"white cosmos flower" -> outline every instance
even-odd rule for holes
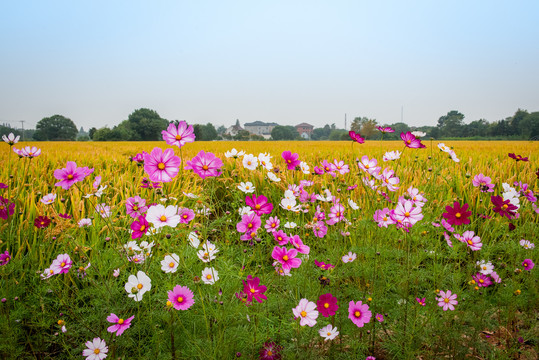
[[[250,182],[245,182],[247,183],[241,182],[239,186],[238,184],[238,189],[245,193],[253,193],[255,190],[255,186]]]
[[[401,152],[397,150],[395,151],[386,152],[383,156],[383,161],[393,161],[399,159],[401,155]]]
[[[208,252],[204,250],[199,250],[197,253],[197,255],[201,261],[205,262],[206,263],[211,261],[215,259],[216,258],[214,254],[210,252]]]
[[[179,264],[179,256],[174,253],[170,255],[166,255],[162,261],[160,262],[162,266],[161,269],[166,273],[173,273],[177,271]]]
[[[199,244],[200,246],[200,241],[197,234],[194,232],[190,232],[188,236],[188,239],[192,247],[193,246],[194,248],[198,248]]]
[[[236,158],[240,156],[244,155],[245,152],[243,151],[239,151],[239,152],[234,148],[229,151],[225,152],[225,157],[230,158]]]
[[[267,175],[267,177],[271,180],[275,182],[280,182],[281,180],[277,175],[272,172],[268,172]]]
[[[426,133],[421,131],[414,131],[410,133],[416,137],[416,138],[420,138],[426,136]]]
[[[354,210],[358,210],[359,208],[359,206],[351,199],[349,199],[348,202],[349,206]]]
[[[300,168],[303,173],[308,175],[309,173],[310,175],[310,168],[308,164],[303,161],[300,164]]]
[[[202,278],[201,276],[202,281],[206,284],[212,285],[217,281],[219,280],[218,272],[212,267],[208,268],[207,266],[202,272]]]
[[[295,198],[291,199],[287,198],[285,198],[281,200],[280,205],[283,209],[290,211],[297,211],[301,208],[300,205],[295,205],[297,204]]]
[[[81,219],[78,223],[79,228],[80,227],[84,227],[91,226],[92,224],[92,220],[87,218],[83,218],[85,219]]]
[[[178,213],[178,207],[176,206],[170,205],[165,208],[163,205],[159,204],[148,207],[146,216],[146,220],[150,223],[157,229],[165,226],[169,226],[173,228],[177,226],[181,219]]]
[[[271,162],[271,155],[267,153],[260,153],[258,157],[259,162],[267,171],[271,171],[273,169],[273,165]]]
[[[255,156],[251,154],[246,154],[248,155],[244,155],[242,162],[244,168],[251,170],[255,170],[257,168],[258,164],[258,158]]]
[[[334,327],[330,324],[328,324],[328,325],[320,329],[319,332],[320,336],[322,336],[325,340],[326,341],[335,339],[336,336],[339,335],[339,331],[337,331],[337,327],[333,328]]]
[[[285,223],[284,227],[290,229],[292,229],[298,226],[297,225],[295,222],[288,222],[286,223]]]
[[[249,206],[244,206],[246,207],[241,207],[238,211],[240,216],[251,214],[254,212]]]
[[[6,136],[7,135],[2,135],[2,139],[7,143],[10,145],[14,145],[15,144],[19,141],[20,137],[19,135],[16,136],[12,133],[10,133],[10,134]]]
[[[46,195],[41,199],[40,200],[43,204],[48,205],[54,202],[56,198],[56,194],[51,193]]]
[[[125,289],[128,294],[128,297],[132,298],[136,301],[141,301],[143,296],[145,292],[149,291],[151,288],[151,280],[143,271],[138,271],[137,275],[129,275],[128,281],[125,285]]]
[[[482,261],[477,261],[476,264],[480,269],[480,271],[479,272],[484,275],[488,275],[492,273],[494,269],[494,268],[493,264],[489,261],[489,262],[484,261],[486,260],[480,260]]]

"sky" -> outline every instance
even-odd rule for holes
[[[31,1],[19,0],[0,2],[0,123],[9,123],[13,127],[33,128],[42,118],[58,114],[68,117],[79,127],[111,127],[126,119],[137,108],[155,109],[163,118],[202,124],[210,122],[216,126],[259,121],[291,125],[306,122],[318,127],[333,123],[344,129],[345,113],[349,124],[355,116],[374,118],[382,125],[403,121],[412,126],[436,125],[438,118],[454,109],[464,114],[466,123],[483,118],[491,122],[512,116],[518,108],[539,112],[539,1],[382,1],[320,1],[316,0],[200,1]]]

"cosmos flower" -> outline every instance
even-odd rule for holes
[[[531,243],[529,240],[521,239],[519,243],[522,246],[526,249],[533,249],[534,247],[534,243]]]
[[[349,135],[352,140],[360,144],[366,143],[365,142],[365,140],[360,134],[353,131],[349,131]]]
[[[299,268],[302,262],[302,260],[296,257],[298,253],[296,249],[287,250],[285,246],[281,248],[277,246],[275,246],[272,252],[272,258],[280,263],[284,270],[289,270],[293,268]]]
[[[526,271],[530,271],[534,268],[534,264],[532,260],[530,259],[525,259],[522,263],[522,265]]]
[[[375,128],[383,134],[388,133],[392,133],[396,131],[390,127],[386,127],[378,126]]]
[[[329,293],[327,293],[320,296],[317,302],[317,309],[321,315],[325,317],[329,317],[335,315],[339,307],[337,304],[338,301],[336,297]]]
[[[456,226],[468,224],[471,222],[469,218],[473,212],[467,210],[469,206],[466,202],[462,207],[458,201],[455,201],[452,208],[449,204],[446,208],[446,212],[442,214],[449,224]]]
[[[262,216],[262,215],[271,213],[273,209],[273,204],[269,202],[267,198],[263,195],[257,196],[253,194],[252,197],[246,196],[245,201],[247,206],[249,206],[258,216]]]
[[[56,199],[56,194],[51,193],[42,197],[40,200],[43,204],[48,205],[53,203]]]
[[[210,177],[216,177],[220,176],[222,172],[220,170],[224,163],[212,153],[201,150],[191,161],[187,161],[184,169],[188,170],[192,170],[203,179]]]
[[[342,259],[343,263],[347,263],[352,262],[356,259],[357,255],[357,254],[350,252],[349,253],[343,256]]]
[[[7,249],[4,253],[0,253],[0,266],[4,266],[8,264],[9,263],[11,259],[11,255],[10,255],[8,250]]]
[[[237,158],[244,155],[246,153],[243,151],[239,151],[239,152],[234,148],[229,151],[225,152],[225,157],[230,158]]]
[[[247,183],[241,182],[238,186],[237,188],[243,192],[246,193],[252,193],[256,190],[255,189],[254,185],[250,182],[245,182]]]
[[[409,131],[405,133],[403,131],[400,136],[402,140],[403,140],[406,147],[411,148],[425,148],[426,146]]]
[[[458,304],[457,298],[457,294],[453,294],[450,290],[445,291],[447,292],[441,291],[439,293],[440,297],[438,299],[437,297],[438,305],[438,306],[442,307],[444,311],[451,310],[455,310],[454,305]]]
[[[267,291],[267,287],[264,285],[260,285],[260,278],[251,276],[253,275],[248,275],[247,279],[243,281],[243,292],[246,296],[247,303],[252,303],[253,299],[260,303],[261,303],[268,298],[263,294]]]
[[[194,303],[194,294],[189,288],[184,286],[177,285],[170,291],[168,291],[168,301],[172,302],[172,306],[177,310],[188,310]]]
[[[299,155],[290,151],[285,151],[282,153],[282,157],[285,161],[288,170],[293,170],[298,166],[299,166],[301,162],[299,159]]]
[[[510,219],[516,215],[516,210],[518,210],[517,206],[511,203],[510,199],[505,200],[500,196],[491,196],[491,201],[494,206],[494,207],[493,211],[497,213]]]
[[[81,181],[89,174],[87,168],[83,168],[77,167],[76,163],[72,161],[68,161],[66,167],[67,168],[57,169],[54,172],[54,177],[60,181],[55,184],[55,186],[61,186],[64,190],[68,190],[74,183]],[[94,171],[92,168],[90,173]]]
[[[515,153],[509,153],[508,156],[513,159],[517,161],[517,162],[520,161],[526,162],[528,161],[528,157],[523,157],[520,155],[515,155]]]
[[[472,275],[473,280],[474,280],[478,287],[487,287],[491,285],[492,283],[492,281],[488,275],[485,275],[480,272],[473,276]]]
[[[277,345],[273,342],[267,341],[269,342],[265,342],[263,347],[259,352],[259,360],[279,360],[282,358],[281,353],[283,347],[279,345]]]
[[[316,320],[318,317],[319,313],[316,309],[317,307],[315,303],[308,300],[308,299],[302,298],[299,303],[298,306],[292,309],[295,317],[300,319],[300,325],[303,326],[307,325],[312,327],[316,324]]]
[[[202,281],[206,284],[212,285],[216,283],[215,282],[219,280],[218,272],[212,267],[206,267],[202,272],[202,278],[201,276]]]
[[[107,328],[107,331],[111,333],[115,333],[116,331],[116,336],[121,336],[124,331],[130,327],[131,323],[135,316],[132,316],[126,319],[120,318],[119,318],[116,314],[112,313],[106,318],[108,322],[113,324],[115,324]]]
[[[426,298],[416,298],[416,301],[420,304],[418,305],[425,306],[426,306]]]
[[[334,265],[327,263],[323,263],[325,262],[315,260],[315,265],[324,270],[328,270],[335,267]]]
[[[339,331],[337,331],[337,327],[333,328],[334,327],[330,324],[328,324],[328,325],[320,329],[319,332],[320,336],[324,338],[324,341],[332,340],[336,338],[339,334]]]
[[[177,271],[179,264],[179,256],[174,253],[169,255],[165,255],[164,259],[160,262],[161,264],[161,269],[166,273],[174,273]]]
[[[184,121],[180,121],[177,127],[174,123],[170,123],[167,129],[162,131],[163,140],[169,145],[177,146],[180,148],[189,142],[194,142],[196,137],[194,133],[193,125],[189,125]]]
[[[276,231],[277,231],[280,225],[280,220],[276,217],[269,217],[268,221],[267,219],[266,221],[265,228],[268,233],[272,233]]]
[[[108,347],[105,341],[100,338],[94,338],[93,341],[87,341],[85,344],[88,349],[84,349],[82,355],[86,357],[86,360],[101,360],[107,358]]]
[[[397,160],[400,158],[401,154],[401,152],[397,150],[395,151],[386,152],[383,156],[383,160],[384,162]]]
[[[10,135],[2,135],[2,139],[8,144],[11,146],[15,144],[19,141],[20,137],[19,135],[16,136],[12,133],[8,134]]]
[[[246,154],[248,155],[244,155],[242,162],[242,163],[244,167],[245,168],[252,171],[253,170],[255,170],[258,166],[258,157],[255,156],[251,154]]]
[[[158,229],[165,226],[169,226],[175,228],[180,222],[181,218],[178,214],[178,210],[177,206],[170,205],[165,208],[165,206],[160,204],[156,204],[158,205],[153,205],[148,208],[146,216],[146,220],[153,225],[155,229]]]
[[[37,228],[47,228],[51,222],[51,220],[46,216],[38,216],[34,221],[34,226]]]
[[[480,237],[475,235],[474,231],[467,231],[462,234],[462,236],[458,234],[453,234],[455,238],[463,242],[473,251],[477,251],[481,249],[482,245]]]
[[[31,159],[40,155],[41,155],[41,150],[34,146],[33,147],[27,146],[18,151],[18,155],[22,157],[26,157],[30,159]],[[14,150],[16,149],[14,148],[13,148]]]
[[[151,154],[144,154],[144,169],[147,174],[148,172],[149,177],[152,182],[169,182],[178,174],[181,161],[179,157],[174,154],[174,150],[170,148],[163,150],[157,147],[152,150]]]
[[[135,219],[140,216],[146,212],[148,208],[146,205],[146,200],[141,198],[140,196],[135,196],[127,199],[126,204],[126,214]]]
[[[136,301],[141,301],[143,296],[145,292],[150,291],[152,286],[151,284],[151,280],[143,271],[138,271],[137,275],[130,275],[127,282],[124,287],[127,293],[128,293],[128,297],[132,298]]]
[[[353,323],[359,327],[363,327],[365,324],[370,322],[373,313],[369,310],[369,306],[367,304],[363,304],[362,301],[355,302],[350,300],[349,307],[349,318]]]
[[[68,254],[61,254],[57,256],[57,257],[52,263],[50,269],[56,274],[68,273],[70,269],[72,266],[72,261]]]

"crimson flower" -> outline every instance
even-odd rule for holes
[[[48,217],[44,216],[38,216],[34,221],[34,226],[38,228],[44,228],[48,227],[51,222],[51,221]]]
[[[14,213],[15,204],[9,201],[10,200],[1,196],[0,197],[0,218],[7,220],[8,217]]]
[[[317,309],[321,315],[325,317],[329,317],[335,315],[339,307],[337,304],[338,299],[331,294],[329,293],[320,296],[317,302]]]
[[[251,207],[251,209],[257,214],[255,215],[261,216],[264,214],[269,214],[273,210],[273,206],[272,203],[269,203],[267,198],[263,195],[257,196],[253,194],[252,197],[246,196],[245,200],[247,206]]]
[[[455,201],[452,208],[449,204],[446,208],[446,212],[442,214],[447,221],[450,225],[456,226],[464,224],[469,224],[470,220],[469,218],[473,212],[467,211],[469,206],[466,202],[462,207],[458,201]]]
[[[352,140],[360,144],[366,143],[365,142],[365,140],[360,134],[353,131],[349,131],[349,135]]]
[[[509,220],[510,219],[516,215],[516,211],[518,207],[512,204],[511,204],[509,199],[504,201],[502,196],[491,196],[491,201],[494,206],[494,211],[502,216],[506,216]]]
[[[402,140],[403,140],[406,147],[411,148],[426,148],[426,146],[425,145],[421,143],[420,139],[418,139],[409,131],[405,133],[403,131],[400,136]]]
[[[279,345],[277,345],[273,342],[265,342],[263,347],[259,352],[259,356],[260,354],[259,360],[279,360],[282,358],[281,353],[283,347]]]
[[[522,161],[527,162],[528,160],[529,162],[528,157],[523,157],[520,155],[515,155],[515,153],[509,153],[508,156],[513,159],[515,159],[518,163],[518,161]]]

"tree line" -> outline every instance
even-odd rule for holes
[[[457,110],[452,110],[439,118],[436,126],[411,127],[402,121],[391,124],[379,124],[376,119],[372,119],[365,117],[357,117],[352,121],[350,129],[370,140],[377,140],[382,137],[388,140],[398,140],[401,132],[414,131],[421,131],[426,133],[426,137],[431,137],[435,139],[457,139],[461,138],[476,139],[539,140],[539,112],[529,112],[525,110],[518,109],[513,116],[493,122],[489,122],[484,119],[474,120],[467,124],[464,122],[465,116]],[[55,115],[44,118],[38,122],[35,129],[22,131],[12,128],[5,124],[0,126],[0,133],[5,134],[12,132],[16,135],[21,135],[21,139],[41,141],[71,141],[78,140],[85,141],[89,140],[98,141],[158,141],[162,139],[161,131],[166,129],[170,121],[161,117],[156,111],[142,107],[130,114],[127,119],[112,128],[104,127],[98,129],[93,127],[86,133],[82,127],[79,131],[72,120],[61,115]],[[234,136],[225,134],[226,128],[222,125],[217,128],[210,122],[205,125],[199,124],[193,124],[196,139],[200,141],[225,140],[264,140],[264,138],[244,130],[240,131]],[[319,128],[315,128],[311,134],[311,140],[349,140],[348,131],[344,129],[338,129],[334,123]],[[271,135],[273,140],[304,140],[293,126],[279,126],[273,128]],[[377,129],[378,126],[390,127],[396,132],[383,134]]]

